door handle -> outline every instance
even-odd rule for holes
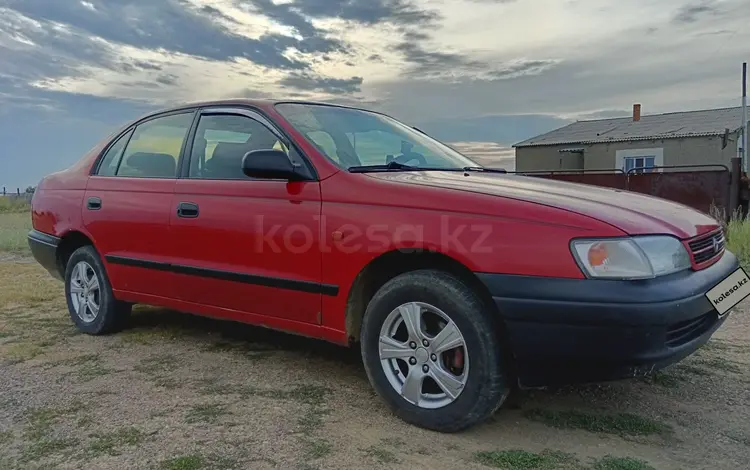
[[[182,202],[178,204],[177,211],[177,216],[183,218],[194,218],[198,217],[199,213],[199,208],[197,204],[186,202]]]
[[[98,197],[89,197],[87,201],[87,209],[90,210],[97,210],[101,209],[102,205],[102,200]]]

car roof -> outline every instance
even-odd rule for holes
[[[229,106],[248,106],[263,109],[267,109],[281,103],[290,104],[301,104],[327,106],[338,107],[352,109],[359,109],[369,111],[361,108],[331,103],[301,100],[271,99],[226,98],[228,99],[198,101],[185,103],[166,108],[157,109],[141,116],[139,120],[160,114],[168,113],[185,109],[204,107]]]

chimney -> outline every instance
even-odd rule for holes
[[[633,107],[633,122],[637,122],[640,121],[641,117],[641,104],[634,104]]]

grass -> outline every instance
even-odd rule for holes
[[[737,364],[722,357],[713,357],[711,358],[695,358],[692,362],[699,365],[703,366],[708,369],[713,370],[718,370],[731,373],[735,373],[737,374],[742,373],[742,369]]]
[[[113,371],[103,366],[101,362],[101,358],[99,354],[85,354],[83,355],[74,357],[50,362],[49,365],[53,367],[60,366],[68,366],[77,368],[77,374],[81,381],[88,381],[101,376],[107,375]]]
[[[11,431],[3,431],[1,432],[0,433],[0,445],[7,443],[13,440],[13,432]]]
[[[144,434],[136,428],[132,427],[123,428],[107,433],[95,435],[93,440],[89,444],[87,449],[90,454],[97,455],[101,455],[106,454],[111,456],[115,456],[120,454],[119,448],[126,446],[136,446],[142,442],[144,438]]]
[[[576,465],[578,461],[574,455],[559,451],[546,450],[540,453],[535,453],[518,449],[512,449],[503,451],[481,452],[474,454],[474,460],[478,463],[490,467],[503,469],[524,470],[544,470],[551,469],[570,468]]]
[[[30,210],[30,205],[28,201],[23,198],[11,197],[0,197],[0,214],[23,213],[28,213]]]
[[[205,461],[203,457],[199,455],[193,454],[194,455],[181,456],[175,457],[161,462],[160,469],[165,470],[200,470],[205,468]]]
[[[38,312],[30,312],[32,308],[48,302],[56,301],[56,306],[64,307],[64,300],[62,284],[51,276],[42,268],[34,263],[4,263],[0,264],[0,279],[4,280],[0,284],[0,306],[5,306],[6,314],[16,316],[13,323],[23,326],[37,327],[39,316]],[[18,317],[19,313],[6,312],[13,307],[23,307],[23,312],[31,316],[24,322],[28,325],[20,325],[24,320]]]
[[[28,409],[26,413],[27,425],[25,432],[25,437],[33,440],[41,437],[49,432],[53,424],[61,418],[75,413],[83,409],[84,405],[79,402],[76,402],[67,407],[44,407]]]
[[[22,456],[23,460],[28,461],[38,460],[47,456],[61,452],[75,446],[79,443],[78,439],[66,437],[43,437],[45,438],[38,439],[29,444],[24,450]]]
[[[632,458],[624,458],[609,456],[596,460],[591,470],[654,470],[656,469],[644,461]]]
[[[579,429],[591,432],[613,434],[623,436],[638,436],[665,435],[670,433],[672,429],[669,425],[633,414],[628,413],[608,414],[589,413],[575,410],[561,410],[529,409],[524,412],[524,416],[530,420],[540,422],[552,427],[560,429]]]
[[[743,220],[733,215],[726,228],[727,240],[727,245],[728,249],[738,256],[743,266],[750,266],[750,219]]]
[[[317,459],[322,458],[328,455],[332,452],[333,447],[331,443],[324,439],[310,439],[305,442],[306,447],[305,452],[308,459]]]
[[[672,371],[666,372],[661,371],[657,371],[650,375],[643,378],[644,382],[655,385],[667,388],[677,388],[685,378],[676,374]]]
[[[225,405],[219,404],[201,404],[199,405],[195,405],[188,410],[185,418],[186,422],[191,423],[201,422],[206,423],[216,423],[220,417],[229,413],[226,409]]]
[[[145,374],[157,376],[163,373],[172,372],[178,368],[179,362],[176,356],[169,354],[164,354],[162,355],[152,356],[141,361],[134,369]]]
[[[400,461],[393,452],[378,446],[372,446],[362,450],[365,455],[373,459],[382,464],[392,464],[397,463]]]
[[[31,216],[28,211],[11,213],[0,211],[0,252],[8,252],[22,254],[29,254],[29,249],[27,239],[27,235],[31,227]],[[4,199],[0,197],[0,202]]]

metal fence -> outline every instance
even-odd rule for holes
[[[634,168],[626,173],[619,169],[587,170],[567,170],[516,172],[518,174],[626,190],[651,195],[684,204],[706,213],[723,213],[726,218],[735,210],[731,196],[732,186],[732,173],[726,165],[677,165],[652,168]]]

